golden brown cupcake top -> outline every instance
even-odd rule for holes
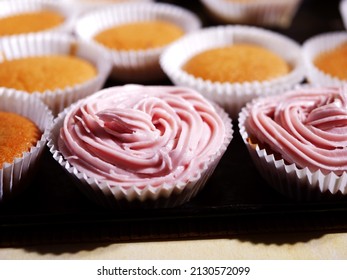
[[[288,63],[278,55],[262,47],[248,44],[236,44],[234,45],[211,49],[200,53],[194,56],[183,66],[183,70],[196,77],[215,82],[225,82],[238,83],[270,80],[287,74],[290,70]]]
[[[42,11],[23,13],[11,15],[6,17],[0,18],[0,36],[15,35],[26,33],[43,31],[49,29],[56,27],[64,22],[64,17],[60,14],[56,12],[47,10],[42,10]]]
[[[5,162],[12,163],[16,157],[21,157],[24,152],[30,151],[30,148],[35,145],[40,138],[42,133],[36,125],[30,120],[26,118],[15,113],[7,112],[0,112],[0,168],[2,168]]]
[[[146,21],[130,23],[112,27],[104,30],[94,36],[94,40],[109,48],[119,50],[143,50],[153,48],[161,47],[166,45],[181,37],[184,33],[182,29],[174,24],[167,22],[157,20],[159,21]]]
[[[5,61],[0,63],[0,86],[8,88],[12,88],[25,91],[31,93],[36,91],[41,92],[48,90],[63,89],[69,86],[74,86],[85,82],[96,76],[97,72],[96,68],[89,62],[74,56],[66,55],[50,55],[48,56],[41,56],[24,58]]]
[[[346,42],[329,51],[321,53],[316,58],[315,56],[314,62],[315,66],[325,73],[337,78],[344,80],[346,80],[347,78],[347,42]]]

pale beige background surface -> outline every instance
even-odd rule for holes
[[[232,239],[218,239],[183,241],[151,242],[108,244],[76,244],[21,248],[4,248],[0,249],[0,259],[85,259],[93,260],[102,259],[121,259],[125,260],[144,259],[238,259],[242,260],[247,259],[259,260],[260,259],[309,259],[313,260],[322,259],[347,259],[347,233],[325,234],[299,234],[269,236],[271,235],[245,236]]]

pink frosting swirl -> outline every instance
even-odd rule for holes
[[[66,159],[76,168],[90,177],[100,180],[105,180],[112,185],[127,187],[159,186],[176,182],[186,183],[204,168],[218,152],[224,143],[226,131],[225,125],[213,106],[195,91],[184,88],[157,86],[145,86],[130,85],[121,87],[115,87],[103,90],[81,101],[71,110],[66,114],[59,141],[59,148]]]
[[[325,174],[332,171],[339,175],[347,170],[347,93],[346,88],[303,88],[286,93],[281,96],[263,98],[256,101],[248,107],[249,115],[246,121],[245,126],[250,137],[269,147],[273,151],[282,155],[283,159],[289,163],[294,163],[301,168],[308,167],[311,171],[315,171],[319,169]]]

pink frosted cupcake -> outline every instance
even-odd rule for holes
[[[176,87],[128,85],[130,86],[115,87],[103,90],[79,102],[59,115],[50,136],[49,147],[55,159],[79,182],[80,189],[93,199],[106,206],[113,207],[131,202],[140,203],[140,207],[170,207],[179,205],[191,199],[204,185],[216,166],[232,138],[231,120],[223,110],[211,104],[198,93],[189,89]]]
[[[326,193],[347,195],[347,142],[346,138],[347,128],[347,93],[346,88],[300,88],[288,92],[280,96],[258,99],[248,104],[241,112],[239,118],[239,126],[242,137],[256,165],[260,172],[274,188],[285,194],[298,199],[308,199],[312,198],[313,193],[322,195]]]

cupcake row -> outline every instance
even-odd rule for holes
[[[115,6],[92,13],[86,13],[78,25],[88,36],[80,40],[70,35],[51,32],[36,34],[9,36],[0,39],[0,69],[1,81],[9,84],[0,88],[2,120],[8,126],[2,126],[3,147],[1,173],[1,200],[18,191],[32,173],[47,138],[52,155],[89,197],[103,205],[112,207],[132,203],[150,207],[172,207],[190,200],[204,185],[232,140],[231,119],[239,119],[239,130],[261,174],[277,189],[298,199],[310,197],[310,190],[318,188],[320,192],[346,193],[346,144],[344,139],[346,124],[346,93],[343,87],[339,88],[345,79],[333,70],[342,72],[343,68],[330,62],[343,63],[346,38],[345,32],[320,35],[307,41],[302,47],[287,37],[261,28],[233,25],[201,29],[196,17],[179,8],[177,12],[181,20],[168,21],[176,6],[157,4],[128,5]],[[170,36],[177,31],[170,28],[186,23],[187,28],[168,46],[138,50],[114,51],[102,44],[94,42],[95,34],[102,40],[112,37],[114,30],[108,25],[113,17],[117,9],[126,9],[121,13],[129,24],[120,24],[127,29],[115,34],[125,34],[122,44],[140,36],[134,36],[129,30],[138,30],[137,22],[141,23],[141,36],[146,28],[158,24],[162,33]],[[137,77],[157,78],[158,69],[167,75],[177,87],[158,87],[128,86],[111,88],[98,92],[112,71],[112,77],[138,82]],[[290,92],[306,78],[311,84],[334,86],[336,88],[300,88]],[[138,7],[147,7],[150,12],[161,10],[160,22]],[[22,143],[18,137],[18,130],[27,132]],[[56,114],[61,112],[52,125],[52,114],[45,104]],[[19,120],[17,115],[23,116],[32,121]],[[188,32],[193,22],[198,24]],[[193,20],[185,22],[183,17]],[[20,127],[13,130],[8,127]]]
[[[235,25],[220,26],[201,29],[201,23],[198,17],[191,12],[173,5],[154,3],[128,3],[108,6],[107,9],[85,12],[74,24],[74,32],[76,36],[53,32],[48,32],[36,34],[4,36],[0,39],[0,70],[2,87],[36,95],[46,103],[55,115],[74,102],[96,91],[104,86],[106,79],[114,79],[119,83],[149,83],[160,84],[166,76],[176,85],[193,88],[225,109],[235,120],[241,108],[249,101],[259,96],[272,95],[288,90],[306,80],[315,85],[341,85],[347,78],[343,71],[343,43],[347,41],[347,33],[339,32],[322,35],[309,39],[301,46],[291,39],[278,33],[258,27]],[[49,67],[55,68],[50,74]]]
[[[77,187],[93,201],[110,208],[124,207],[175,207],[188,201],[200,191],[214,171],[233,138],[233,130],[231,118],[221,107],[205,98],[198,92],[187,87],[126,85],[103,89],[69,106],[54,119],[46,106],[37,98],[27,95],[0,93],[1,147],[0,191],[1,200],[5,200],[20,191],[34,173],[39,157],[46,142],[53,157],[75,182]],[[311,200],[317,196],[347,194],[347,92],[346,87],[315,87],[304,85],[279,95],[256,98],[243,107],[238,117],[238,129],[253,161],[259,172],[274,189],[297,200]]]
[[[209,15],[220,23],[227,24],[243,24],[274,27],[287,28],[291,23],[293,18],[301,4],[302,0],[211,0],[200,0],[201,3]],[[111,5],[128,2],[156,2],[152,0],[36,0],[35,2],[32,0],[28,3],[24,4],[19,1],[14,1],[4,0],[2,6],[3,15],[37,10],[37,8],[49,9],[50,12],[45,11],[38,14],[50,22],[45,24],[46,28],[55,28],[55,25],[62,24],[64,16],[67,19],[65,23],[71,22],[75,18],[96,9],[108,7]],[[67,24],[65,28],[71,29],[71,27]],[[35,20],[38,18],[34,17],[31,19]]]

